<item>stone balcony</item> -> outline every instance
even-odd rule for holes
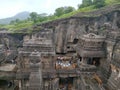
[[[16,79],[20,80],[21,79],[29,79],[30,72],[28,71],[23,71],[21,72],[17,72],[16,75]]]
[[[0,79],[15,79],[16,77],[16,73],[17,69],[16,64],[3,64],[5,65],[1,65],[0,68]]]
[[[12,80],[16,78],[16,72],[1,72],[0,70],[0,79],[5,80]]]
[[[56,69],[48,70],[44,70],[42,71],[44,79],[45,78],[49,78],[52,77],[50,78],[57,77],[76,77],[80,75],[81,73],[86,74],[94,74],[92,73],[96,72],[96,67],[94,66],[82,66],[78,68],[66,69],[60,69],[54,70]]]

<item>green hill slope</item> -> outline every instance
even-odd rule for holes
[[[101,8],[95,8],[95,5],[91,5],[86,7],[81,8],[72,12],[65,14],[64,14],[60,16],[59,17],[54,15],[48,16],[47,15],[43,21],[39,21],[39,20],[37,21],[39,22],[35,23],[30,19],[28,20],[24,20],[16,23],[5,25],[0,25],[0,30],[6,29],[12,32],[24,32],[22,33],[26,32],[28,33],[32,31],[32,26],[36,24],[39,24],[48,22],[56,20],[68,18],[73,17],[93,17],[100,16],[101,14],[110,12],[111,10],[115,10],[119,9],[120,11],[120,0],[105,0],[105,6]],[[41,18],[37,18],[39,19]]]

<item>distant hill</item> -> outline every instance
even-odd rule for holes
[[[28,18],[30,13],[26,11],[22,12],[21,12],[12,17],[1,19],[0,20],[0,24],[8,24],[13,20],[19,19],[20,20],[24,20]]]

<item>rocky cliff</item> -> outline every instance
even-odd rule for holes
[[[97,34],[106,35],[107,33],[106,31],[110,29],[117,30],[119,31],[120,29],[120,5],[118,4],[119,5],[115,5],[100,9],[99,11],[95,11],[83,13],[79,13],[71,17],[63,19],[57,20],[50,22],[41,24],[42,27],[47,28],[51,28],[55,30],[55,38],[56,52],[61,53],[65,53],[66,51],[67,42],[71,42],[75,39],[77,39],[80,35],[85,34],[91,32],[93,32]]]
[[[34,39],[43,37],[49,39],[53,38],[53,44],[54,42],[56,54],[64,54],[68,53],[68,49],[71,49],[71,51],[76,51],[76,46],[80,36],[84,35],[82,34],[94,33],[106,37],[105,43],[106,47],[106,56],[102,59],[99,67],[97,73],[99,75],[103,82],[103,86],[107,88],[107,90],[117,90],[119,86],[120,80],[120,64],[119,60],[120,50],[120,11],[120,5],[118,4],[119,5],[115,5],[103,8],[98,11],[94,11],[90,12],[79,13],[71,17],[63,19],[61,19],[45,23],[38,25],[37,25],[32,29],[40,28],[38,29],[43,29],[36,33],[37,32],[35,32],[30,35],[25,35],[25,37],[24,38],[24,34],[10,34],[2,33],[0,34],[1,36],[0,43],[4,44],[4,47],[5,45],[7,49],[16,49],[21,46],[23,39],[26,41],[32,38]],[[48,31],[51,30],[50,32]]]
[[[83,13],[79,13],[71,17],[63,19],[57,20],[50,22],[41,24],[42,27],[47,28],[51,28],[53,29],[55,34],[54,38],[55,42],[56,53],[67,53],[68,44],[72,43],[75,41],[73,40],[79,39],[80,36],[84,34],[91,33],[95,33],[106,37],[106,57],[101,63],[101,65],[97,73],[100,74],[98,75],[102,78],[104,85],[102,85],[108,89],[106,90],[115,90],[119,89],[117,88],[120,82],[120,75],[119,77],[120,70],[119,65],[120,65],[119,61],[120,49],[120,42],[119,44],[120,38],[120,5],[118,4],[119,5],[114,5],[100,9],[99,11],[95,11]],[[115,67],[118,72],[116,73],[115,74],[112,68],[111,69],[111,64]],[[116,76],[118,76],[117,80],[116,77]]]

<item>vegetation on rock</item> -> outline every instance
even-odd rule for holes
[[[17,19],[13,21],[9,22],[11,23],[7,25],[0,25],[1,30],[4,29],[6,29],[12,32],[24,32],[22,33],[26,32],[28,33],[32,31],[32,26],[36,24],[43,23],[54,20],[64,18],[70,17],[78,13],[83,12],[88,12],[96,10],[99,10],[99,8],[113,4],[120,4],[120,0],[84,0],[81,2],[83,3],[78,5],[78,9],[76,11],[75,8],[70,6],[66,7],[60,7],[56,9],[53,15],[47,15],[46,13],[40,14],[38,14],[35,12],[30,13],[30,17],[29,18],[25,20],[21,20]],[[88,16],[90,15],[83,15],[87,17]],[[28,31],[25,31],[26,30]]]

